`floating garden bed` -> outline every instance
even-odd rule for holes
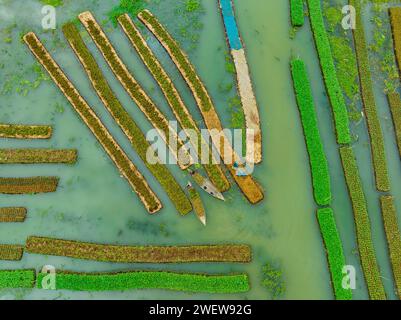
[[[401,295],[401,238],[397,219],[397,215],[394,202],[394,198],[391,196],[380,196],[382,215],[387,239],[390,258],[391,263],[398,296],[400,299]]]
[[[68,150],[42,149],[0,149],[0,164],[26,164],[49,163],[55,163],[74,164],[77,160],[77,150],[74,149]]]
[[[119,16],[118,21],[125,33],[152,75],[159,85],[162,90],[164,95],[180,124],[183,129],[191,129],[197,132],[198,138],[196,145],[199,145],[198,157],[201,157],[201,147],[209,148],[209,162],[212,156],[211,150],[205,140],[202,136],[198,126],[190,114],[183,100],[175,86],[162,66],[135,25],[127,14]],[[229,183],[222,170],[221,165],[203,164],[204,168],[212,182],[218,188],[221,193],[229,189]],[[187,135],[191,138],[190,134]]]
[[[27,139],[49,139],[52,134],[52,127],[43,125],[20,125],[4,124],[0,124],[0,137],[3,138]]]
[[[191,204],[185,193],[165,165],[158,163],[154,164],[150,164],[147,159],[147,152],[150,147],[150,145],[143,133],[136,123],[124,108],[109,85],[96,61],[86,46],[76,27],[72,22],[63,26],[63,32],[83,66],[93,86],[103,103],[130,141],[132,146],[145,164],[162,186],[177,209],[182,214],[186,214],[192,210]]]
[[[393,122],[395,130],[397,144],[399,152],[400,157],[401,159],[401,102],[400,95],[397,93],[389,93],[387,97],[389,102]]]
[[[24,249],[24,247],[19,245],[0,244],[0,260],[4,260],[17,261],[21,260],[23,255]]]
[[[327,253],[328,261],[336,299],[341,300],[348,300],[352,299],[352,294],[351,289],[344,289],[342,285],[344,275],[342,271],[346,264],[341,241],[336,225],[332,208],[324,208],[317,211],[317,216]]]
[[[304,0],[290,0],[290,6],[291,22],[293,27],[299,27],[303,26],[304,22]]]
[[[232,149],[232,147],[225,136],[212,134],[212,130],[221,133],[223,129],[219,118],[216,112],[211,99],[204,85],[196,73],[194,68],[187,57],[176,42],[167,31],[148,10],[144,10],[138,16],[140,20],[144,23],[155,36],[166,50],[181,73],[192,92],[199,107],[207,128],[210,130],[213,142],[216,146],[220,145],[220,156],[224,157],[225,149],[229,149],[234,161],[241,163],[239,157]],[[234,179],[245,196],[253,204],[260,202],[264,198],[263,191],[256,181],[250,176],[237,176],[235,171],[232,166],[234,162],[226,165]],[[220,143],[222,137],[225,143]]]
[[[171,128],[165,115],[161,112],[128,70],[126,66],[116,52],[111,43],[93,16],[90,12],[84,12],[79,15],[79,19],[85,27],[115,75],[121,83],[130,96],[145,115],[151,124],[159,131],[160,135],[164,140],[178,160],[178,164],[182,169],[186,169],[192,164],[193,160],[187,152],[181,152],[180,159],[178,159],[177,147],[179,151],[183,146],[183,142],[179,139],[176,131],[172,128]],[[170,145],[170,135],[172,135],[172,139],[176,142],[177,146]]]
[[[0,270],[0,289],[19,288],[33,288],[35,285],[35,278],[36,280],[35,270]]]
[[[57,188],[59,181],[59,177],[31,177],[27,178],[0,178],[0,193],[5,194],[29,194],[44,193],[55,192]]]
[[[185,246],[137,246],[109,245],[89,243],[49,238],[39,237],[28,237],[26,244],[26,251],[32,253],[47,255],[63,256],[72,258],[93,260],[97,261],[131,263],[177,263],[200,262],[241,262],[246,263],[251,261],[251,250],[249,246],[245,245],[207,245]]]
[[[260,124],[260,119],[258,107],[250,75],[248,63],[246,58],[245,49],[243,44],[235,17],[234,4],[232,0],[219,0],[221,14],[223,19],[227,41],[235,68],[235,72],[237,80],[237,88],[240,96],[246,125],[244,127],[253,131],[253,137],[247,137],[246,141],[253,140],[253,151],[252,148],[247,149],[248,153],[247,154],[248,161],[251,161],[257,164],[262,161],[262,134]]]
[[[57,290],[102,291],[106,291],[144,289],[162,289],[178,291],[213,293],[236,293],[247,292],[250,288],[248,276],[245,274],[221,275],[179,273],[156,271],[138,271],[115,273],[85,273],[63,272],[58,271],[56,274],[56,286]],[[37,287],[41,288],[42,278],[47,275],[39,272],[38,276]]]
[[[292,75],[297,102],[301,118],[306,144],[309,156],[314,194],[315,200],[317,204],[322,206],[330,204],[332,196],[331,194],[330,179],[327,160],[324,151],[318,126],[316,112],[310,85],[305,65],[301,60],[296,59],[291,62],[291,67]]]
[[[353,30],[354,39],[358,65],[361,88],[361,93],[368,126],[374,171],[375,172],[376,186],[379,191],[386,192],[390,190],[390,186],[387,167],[383,135],[377,111],[373,89],[368,53],[361,14],[361,9],[359,1],[350,0],[350,5],[353,5],[356,9],[356,22],[358,27]]]
[[[0,223],[9,222],[24,222],[26,218],[27,214],[27,209],[23,207],[2,207],[4,208],[0,208]]]
[[[337,138],[337,142],[340,144],[347,144],[351,142],[351,137],[349,127],[349,119],[347,110],[341,88],[337,76],[328,36],[325,27],[322,13],[320,0],[307,0],[311,25],[319,58],[321,68],[327,91],[330,102],[333,112]]]
[[[67,77],[46,50],[35,34],[31,32],[24,36],[24,40],[38,60],[48,72],[54,81],[69,101],[77,113],[92,132],[103,147],[121,173],[128,181],[132,188],[136,192],[148,211],[154,213],[162,208],[160,201],[151,189],[146,181],[106,128],[95,113],[82,97]]]
[[[399,7],[392,7],[390,8],[389,9],[390,19],[392,30],[393,41],[394,45],[394,49],[399,70],[401,73],[401,8]]]
[[[369,293],[371,299],[386,299],[386,297],[379,270],[372,241],[371,226],[367,209],[367,205],[354,154],[352,148],[348,147],[340,147],[340,153],[344,172],[348,189],[352,204],[356,229],[357,243],[363,270]]]

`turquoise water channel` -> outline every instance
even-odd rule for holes
[[[357,254],[352,210],[347,193],[334,134],[330,107],[326,95],[308,21],[294,39],[290,39],[289,1],[234,0],[239,28],[246,49],[261,115],[263,134],[263,163],[255,168],[255,177],[265,189],[265,201],[255,206],[249,205],[235,186],[228,192],[224,203],[202,194],[207,213],[208,225],[204,228],[193,214],[181,217],[135,153],[94,92],[84,72],[62,35],[61,25],[86,10],[92,11],[132,72],[169,118],[173,116],[157,85],[144,66],[121,30],[107,21],[107,13],[120,1],[103,1],[65,0],[64,5],[57,8],[57,29],[52,33],[41,28],[41,2],[36,0],[18,1],[0,0],[0,30],[15,25],[11,32],[12,41],[0,41],[0,80],[0,123],[52,124],[55,134],[50,141],[28,141],[0,140],[0,147],[33,147],[78,148],[80,161],[74,166],[52,165],[2,165],[0,174],[5,177],[47,175],[61,176],[60,185],[56,193],[42,195],[0,196],[1,206],[27,206],[28,218],[24,224],[0,224],[0,243],[24,244],[27,236],[34,235],[103,243],[142,245],[151,244],[191,244],[246,243],[253,247],[253,261],[249,264],[190,264],[174,265],[114,264],[26,254],[20,262],[0,262],[0,269],[27,268],[38,269],[49,264],[61,269],[81,272],[137,270],[143,269],[217,273],[248,272],[252,289],[246,294],[221,295],[177,293],[158,290],[143,290],[119,292],[82,292],[30,290],[0,290],[0,298],[49,299],[221,299],[271,299],[270,293],[261,285],[263,263],[273,262],[281,266],[286,287],[285,299],[333,299],[325,252],[316,218],[307,154],[291,82],[289,64],[291,57],[299,56],[305,61],[312,81],[320,128],[329,162],[333,193],[333,206],[348,264],[356,266],[357,282],[354,299],[368,298]],[[17,93],[23,79],[35,80],[34,59],[24,44],[19,41],[19,34],[31,30],[35,31],[67,74],[147,179],[164,204],[164,209],[154,216],[148,214],[90,132],[51,81],[43,81],[38,88]],[[202,28],[185,28],[185,19],[177,8],[185,1],[150,1],[150,8],[176,37],[187,51],[209,91],[224,124],[229,127],[231,114],[228,99],[235,95],[234,90],[222,90],[223,86],[233,82],[233,76],[226,71],[225,54],[228,50],[217,0],[202,0],[203,13],[195,13],[193,23],[202,23]],[[387,294],[395,299],[393,283],[379,207],[379,197],[375,191],[365,122],[361,123],[352,129],[360,137],[355,147],[372,223],[374,242]],[[378,89],[377,101],[385,139],[392,189],[401,221],[401,169],[388,107],[384,96]],[[80,27],[87,43],[123,104],[144,131],[152,128],[115,78],[84,29]],[[149,42],[175,82],[196,119],[202,119],[194,100],[178,72],[155,39],[150,37]],[[185,186],[189,178],[177,168],[172,167],[175,177]]]

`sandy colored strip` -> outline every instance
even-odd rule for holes
[[[223,158],[225,154],[229,155],[228,160],[232,160],[225,163],[228,169],[239,187],[247,199],[254,204],[263,200],[264,196],[263,191],[259,184],[250,176],[243,177],[237,176],[233,166],[234,162],[241,163],[240,157],[234,151],[230,143],[224,133],[223,128],[211,99],[204,85],[196,73],[194,68],[187,57],[175,41],[153,15],[147,9],[138,15],[139,18],[155,36],[166,50],[181,73],[191,90],[198,105],[213,142]],[[252,147],[248,144],[247,148]],[[178,54],[181,60],[177,58]]]
[[[187,135],[191,140],[192,134],[186,129],[193,129],[197,134],[195,147],[205,148],[208,152],[208,163],[210,163],[213,156],[208,144],[202,136],[199,127],[193,119],[181,96],[165,70],[160,63],[131,19],[127,13],[118,18],[119,23],[131,43],[154,78],[158,83],[175,116],[183,129],[186,130]],[[204,168],[210,179],[220,192],[227,191],[230,186],[228,181],[222,170],[221,166],[218,164],[203,164]],[[199,158],[203,157],[200,150],[197,154]]]
[[[147,210],[151,213],[159,211],[162,207],[161,203],[144,178],[118,144],[100,120],[96,114],[86,102],[61,69],[46,50],[43,45],[34,33],[30,32],[24,36],[24,41],[38,60],[47,71],[53,80],[60,89],[84,122],[92,132],[114,163],[121,173],[127,180],[139,197]]]
[[[31,177],[27,178],[0,178],[0,194],[29,194],[44,193],[55,192],[58,186],[59,178],[57,177]]]
[[[77,159],[77,150],[73,149],[66,150],[44,149],[0,149],[0,164],[36,164],[40,163],[47,164],[74,164]]]
[[[22,259],[24,248],[23,246],[18,245],[0,244],[0,260],[19,261]]]
[[[245,245],[206,245],[184,246],[139,246],[111,245],[90,243],[50,238],[31,236],[26,240],[26,252],[45,255],[63,256],[73,258],[109,262],[132,263],[177,263],[200,262],[241,262],[246,263],[251,261],[251,250],[249,246]]]
[[[188,152],[177,152],[185,145],[180,138],[179,140],[176,130],[170,126],[169,122],[163,113],[157,107],[150,97],[146,93],[129,71],[124,63],[119,56],[106,35],[91,13],[89,12],[84,12],[78,15],[80,20],[90,35],[109,66],[115,75],[132,99],[144,114],[152,125],[157,129],[160,135],[164,140],[177,160],[179,167],[184,170],[193,164],[193,160],[190,156]]]
[[[49,139],[52,134],[52,127],[44,125],[24,125],[4,124],[0,124],[0,138],[28,139]]]
[[[394,200],[393,196],[380,196],[382,214],[388,246],[391,264],[392,266],[393,274],[397,290],[398,297],[401,298],[401,239]]]
[[[22,222],[24,222],[26,218],[27,213],[27,209],[23,207],[2,207],[4,208],[0,208],[0,223]]]

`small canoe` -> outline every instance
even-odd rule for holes
[[[202,224],[206,226],[206,216],[205,211],[200,195],[190,182],[188,182],[187,187],[187,188],[189,195],[190,200],[192,204],[194,210],[197,216],[202,223]]]
[[[210,195],[220,200],[225,201],[225,199],[222,193],[218,191],[218,189],[214,186],[212,182],[197,172],[192,170],[189,170],[189,172],[192,177],[197,184],[206,192]]]

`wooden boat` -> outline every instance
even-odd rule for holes
[[[225,201],[225,199],[222,193],[215,187],[211,181],[204,177],[196,171],[192,170],[189,170],[189,172],[192,177],[197,184],[206,192],[210,195],[220,200]]]
[[[203,225],[206,225],[206,216],[204,207],[200,197],[200,195],[190,182],[188,182],[187,187],[188,193],[189,191],[189,196],[190,200],[192,203],[193,208],[200,221],[201,221]]]

